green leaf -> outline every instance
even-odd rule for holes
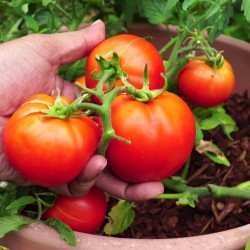
[[[133,205],[130,203],[124,200],[120,200],[115,206],[113,206],[111,210],[108,215],[109,215],[109,222],[105,225],[104,230],[105,233],[109,235],[114,235],[122,232],[126,230],[133,222],[135,217],[135,213],[133,209]]]
[[[231,165],[229,161],[225,156],[224,154],[216,154],[212,152],[206,152],[205,155],[214,162],[219,164],[224,165],[228,167]]]
[[[31,29],[34,33],[38,33],[39,29],[38,23],[37,22],[33,17],[28,15],[24,15],[24,17],[27,27]]]
[[[203,138],[203,133],[200,126],[199,121],[198,123],[197,119],[195,119],[196,127],[196,132],[195,145],[198,145]]]
[[[199,0],[184,0],[183,4],[182,5],[182,9],[186,11],[189,10],[187,9],[193,5],[195,5],[201,1]]]
[[[220,121],[221,120],[216,117],[212,116],[213,117],[210,117],[206,119],[200,121],[200,126],[202,130],[211,130],[215,128],[221,124]]]
[[[32,196],[23,196],[9,204],[6,209],[20,208],[20,207],[30,204],[34,203],[37,200]]]
[[[245,249],[246,250],[250,250],[250,239],[248,239]]]
[[[44,6],[46,6],[50,4],[51,3],[56,3],[56,1],[54,0],[42,0],[43,7]]]
[[[229,166],[230,166],[230,163],[224,154],[215,144],[210,141],[201,140],[200,144],[196,146],[195,150],[201,154],[204,154],[210,159],[214,162],[222,165]]]
[[[34,222],[30,220],[29,221],[22,219],[24,218],[18,215],[13,215],[11,216],[0,217],[0,238],[1,238],[6,234],[12,231],[17,231],[23,227],[32,223]]]
[[[179,198],[177,202],[175,203],[178,205],[188,205],[193,208],[195,208],[196,204],[198,201],[198,196],[199,195],[188,192],[185,192],[185,195],[183,197]]]
[[[250,22],[250,0],[243,0],[241,7],[241,9],[243,12],[245,16],[247,21]]]
[[[23,0],[12,0],[12,6],[15,7],[16,7],[22,4],[23,2]]]
[[[147,18],[150,23],[155,24],[159,24],[166,23],[167,20],[172,16],[172,12],[174,8],[178,2],[178,0],[139,0],[138,3],[139,12],[145,17]]]
[[[236,131],[239,129],[238,128],[235,121],[231,116],[227,114],[223,106],[224,105],[218,105],[218,106],[210,108],[197,108],[193,110],[193,112],[198,124],[202,130],[211,130],[217,127],[217,126],[221,126],[223,130],[223,131],[228,138],[232,140],[231,133]]]
[[[73,230],[67,225],[60,220],[55,218],[51,218],[46,220],[45,223],[51,226],[57,230],[60,234],[61,238],[63,239],[69,244],[73,246],[76,246],[76,239]]]

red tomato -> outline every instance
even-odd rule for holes
[[[214,75],[214,69],[204,61],[193,59],[188,62],[184,67],[180,73],[178,80],[178,85],[181,92],[185,98],[193,104],[203,107],[210,107],[218,105],[224,102],[229,98],[233,91],[235,86],[235,78],[233,70],[231,66],[228,61],[224,60],[224,64],[219,68],[217,69]]]
[[[164,80],[160,74],[165,72],[163,61],[160,55],[155,47],[149,42],[143,38],[134,35],[128,34],[121,34],[123,35],[118,35],[105,40],[96,47],[91,51],[87,58],[86,65],[86,86],[90,88],[94,88],[97,84],[97,80],[94,80],[91,76],[91,74],[94,70],[96,73],[100,72],[99,67],[94,57],[98,54],[102,56],[107,59],[112,59],[112,53],[110,52],[116,51],[119,57],[120,62],[120,66],[128,75],[128,81],[134,86],[141,89],[143,85],[143,75],[146,64],[148,65],[149,81],[149,89],[161,89],[164,85]],[[116,80],[116,86],[120,86],[123,85],[120,79]]]
[[[181,98],[171,92],[166,92],[146,104],[132,99],[124,95],[117,96],[114,100],[111,107],[111,121],[116,134],[131,141],[131,145],[113,138],[106,152],[108,165],[117,176],[129,182],[138,183],[152,181],[158,181],[166,178],[177,172],[182,166],[190,155],[194,144],[195,136],[195,121],[192,113],[188,106]]]
[[[4,128],[3,137],[3,144],[4,150],[10,165],[22,175],[36,184],[46,186],[52,186],[65,184],[75,178],[83,169],[89,159],[95,152],[98,145],[98,129],[94,121],[87,117],[83,117],[63,119],[41,117],[44,115],[39,110],[48,109],[47,103],[53,105],[55,98],[42,94],[33,96],[25,103],[18,108]],[[65,101],[70,102],[67,98],[62,97]]]
[[[43,215],[43,219],[54,218],[59,219],[66,224],[71,227],[71,229],[79,232],[88,233],[95,233],[100,227],[103,223],[106,213],[106,197],[104,192],[96,187],[93,187],[88,194],[83,197],[78,198],[74,197],[63,196],[59,196],[55,203],[53,207],[49,208]]]

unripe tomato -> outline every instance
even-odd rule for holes
[[[77,197],[59,196],[56,201],[53,207],[49,208],[44,214],[42,218],[45,220],[49,218],[55,218],[59,219],[66,224],[71,227],[71,229],[79,232],[88,233],[95,233],[100,227],[103,223],[105,218],[107,205],[105,193],[100,189],[94,186],[88,193],[88,194],[82,197]]]
[[[111,106],[111,121],[116,134],[130,141],[131,145],[116,139],[111,141],[106,152],[108,166],[116,175],[125,180],[132,183],[139,183],[153,181],[158,181],[166,178],[176,173],[183,165],[188,158],[193,148],[195,139],[195,134],[196,130],[194,117],[190,109],[187,105],[181,98],[174,94],[169,92],[165,92],[151,101],[144,103],[131,99],[126,95],[117,96],[114,100]]]
[[[96,151],[98,144],[98,129],[96,123],[86,116],[63,119],[45,117],[41,110],[48,110],[48,104],[54,104],[56,98],[42,94],[31,96],[23,105],[21,105],[16,111],[5,126],[3,133],[3,145],[4,151],[11,166],[20,173],[24,177],[38,185],[47,186],[51,186],[62,185],[74,179],[83,169],[90,158]],[[67,98],[61,97],[65,101],[70,102]]]
[[[228,61],[224,60],[224,64],[215,71],[214,73],[214,69],[204,61],[195,59],[192,59],[187,63],[181,71],[178,78],[178,85],[181,92],[184,97],[193,104],[198,106],[205,107],[210,107],[218,105],[224,102],[229,98],[233,91],[235,86],[235,78],[233,70],[231,66]]]
[[[91,74],[94,70],[97,74],[100,70],[95,58],[97,54],[107,59],[112,59],[112,53],[110,52],[116,51],[119,57],[120,62],[120,66],[128,75],[128,80],[131,84],[137,88],[141,89],[143,85],[143,75],[146,64],[148,65],[149,83],[149,89],[159,89],[163,87],[165,80],[162,78],[161,73],[165,74],[165,71],[163,61],[159,53],[155,47],[151,43],[144,39],[144,38],[129,34],[122,34],[107,39],[102,42],[91,51],[87,58],[86,63],[86,86],[90,88],[94,88],[97,84],[97,80],[94,80],[91,76]],[[114,85],[119,86],[123,85],[119,78]]]

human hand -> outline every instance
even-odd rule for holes
[[[4,126],[17,107],[22,103],[30,96],[39,93],[43,93],[51,95],[54,91],[59,90],[60,94],[68,97],[73,100],[76,92],[75,86],[61,78],[57,74],[58,68],[62,65],[71,63],[87,55],[89,51],[93,48],[105,38],[105,28],[103,23],[100,21],[84,29],[74,32],[68,32],[50,35],[40,35],[36,34],[23,37],[0,45],[0,139],[0,180],[9,180],[21,185],[30,185],[32,184],[21,176],[9,165],[2,148],[2,132]],[[66,185],[51,188],[58,193],[65,195],[79,196],[83,195],[95,184],[112,195],[129,200],[145,200],[153,197],[163,192],[163,185],[158,182],[131,185],[115,177],[108,169],[104,169],[106,165],[106,159],[101,156],[93,156],[89,161],[80,175],[74,180]]]

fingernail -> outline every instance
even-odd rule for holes
[[[95,21],[89,26],[93,26],[101,22],[103,22],[99,19]]]

